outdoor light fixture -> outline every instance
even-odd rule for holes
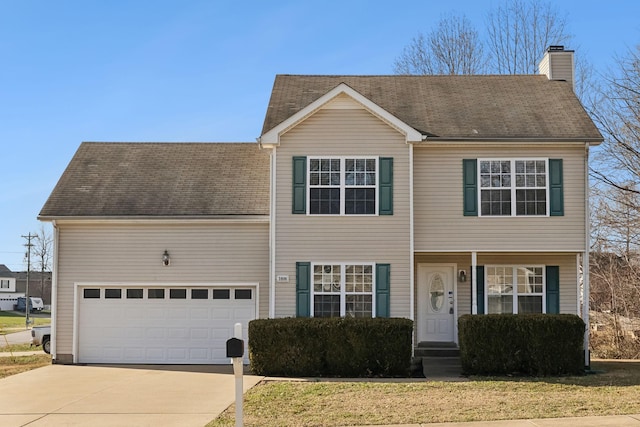
[[[458,274],[458,278],[459,282],[465,282],[467,277],[466,272],[465,270],[459,270]]]
[[[165,250],[162,257],[162,262],[164,266],[169,266],[170,262],[170,258],[169,254],[167,250]]]

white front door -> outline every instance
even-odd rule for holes
[[[418,341],[441,342],[455,342],[455,291],[454,286],[456,265],[443,265],[421,264],[418,267],[418,281],[417,326]]]

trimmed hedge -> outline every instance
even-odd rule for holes
[[[407,376],[409,372],[412,350],[413,321],[407,319],[391,318],[284,318],[282,319],[259,319],[251,321],[248,328],[249,342],[249,355],[252,372],[259,375],[278,376],[300,376],[305,377],[322,376],[355,377]]]
[[[459,341],[462,369],[465,374],[496,375],[520,375],[543,376],[584,374],[585,365],[583,345],[584,341],[585,323],[577,315],[563,314],[492,314],[488,315],[464,315],[459,318]]]

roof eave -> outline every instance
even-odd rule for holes
[[[316,112],[333,99],[341,94],[345,94],[349,96],[373,114],[404,135],[407,143],[421,141],[424,137],[421,133],[389,112],[355,90],[345,83],[340,83],[336,87],[268,131],[259,137],[258,141],[261,146],[268,148],[280,145],[280,136]]]
[[[602,138],[587,137],[579,138],[527,137],[441,137],[425,136],[423,140],[415,142],[414,143],[418,145],[428,145],[431,143],[445,142],[450,144],[455,143],[468,143],[472,142],[493,143],[538,143],[555,144],[559,143],[572,144],[584,144],[586,143],[593,146],[596,146],[603,142]]]
[[[63,215],[39,215],[37,219],[44,222],[91,222],[95,223],[118,222],[182,222],[186,221],[191,222],[251,222],[256,223],[269,222],[270,215],[266,214],[238,214],[234,215],[175,215],[167,216],[135,215],[95,216],[88,215],[84,216],[80,215],[67,216]]]

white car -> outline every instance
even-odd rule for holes
[[[37,326],[32,328],[31,332],[32,340],[32,345],[38,346],[42,345],[43,349],[45,353],[50,354],[50,348],[51,326]]]

